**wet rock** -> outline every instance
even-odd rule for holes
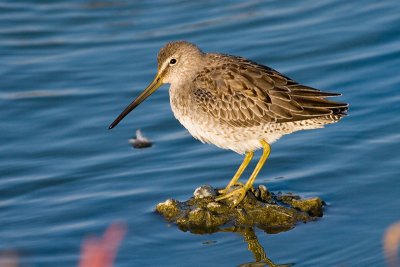
[[[193,197],[183,202],[171,199],[157,205],[156,211],[163,216],[167,220],[176,224],[181,230],[197,233],[209,233],[222,231],[224,226],[245,227],[251,227],[256,226],[264,230],[268,233],[275,233],[288,230],[294,227],[297,223],[311,221],[323,215],[323,202],[318,198],[302,199],[298,196],[291,194],[279,194],[275,195],[262,185],[255,189],[249,190],[241,203],[235,207],[232,206],[233,199],[228,199],[220,201],[214,201],[218,191],[207,184],[196,189]]]
[[[262,201],[266,203],[274,204],[275,202],[272,196],[272,195],[267,189],[265,185],[259,185],[258,190],[260,192],[258,198]]]
[[[208,197],[215,197],[217,193],[216,192],[214,188],[213,188],[209,185],[205,185],[198,188],[194,191],[194,195],[195,199],[200,199]]]
[[[315,216],[322,217],[322,208],[323,204],[320,198],[316,197],[308,199],[302,199],[298,200],[294,199],[291,203],[292,207],[296,208],[304,212],[306,212],[311,216]]]
[[[167,220],[172,220],[180,215],[182,210],[184,210],[184,207],[180,207],[184,204],[172,199],[169,199],[164,202],[157,205],[157,211],[162,214],[164,215]]]

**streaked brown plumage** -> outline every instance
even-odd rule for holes
[[[237,205],[247,192],[269,154],[270,149],[269,144],[277,140],[283,135],[305,129],[321,128],[326,124],[335,123],[346,114],[348,104],[331,101],[327,98],[341,95],[336,93],[328,93],[306,86],[302,85],[270,68],[241,57],[212,53],[204,53],[196,45],[182,41],[169,43],[160,50],[158,57],[158,72],[156,78],[149,86],[114,122],[110,127],[114,127],[119,121],[160,86],[165,83],[170,83],[170,101],[174,115],[188,130],[194,137],[204,142],[211,143],[223,148],[230,149],[239,153],[246,153],[246,158],[232,180],[223,192],[225,196],[218,198],[222,199],[239,194]],[[255,150],[262,147],[264,153],[247,183],[241,188],[227,194],[230,189],[236,182],[251,159]]]
[[[325,98],[340,95],[335,93],[325,93],[313,88],[301,85],[270,68],[252,62],[243,58],[224,55],[210,54],[209,58],[211,62],[209,66],[204,68],[193,81],[193,95],[197,102],[206,112],[210,112],[215,118],[235,127],[259,126],[264,123],[281,123],[302,120],[330,115],[342,115],[346,108],[347,104],[330,101]]]

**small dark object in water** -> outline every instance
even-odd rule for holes
[[[135,138],[129,139],[129,143],[135,148],[139,148],[138,149],[150,147],[152,146],[152,144],[149,139],[144,136],[140,130],[141,129],[137,129]]]

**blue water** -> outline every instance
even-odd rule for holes
[[[109,224],[118,220],[126,222],[128,231],[117,256],[116,266],[236,266],[254,260],[242,236],[230,233],[199,235],[183,232],[153,212],[155,205],[169,198],[188,199],[196,187],[205,184],[222,187],[228,182],[242,159],[240,155],[198,142],[175,120],[170,110],[166,85],[132,113],[113,131],[106,128],[122,110],[152,79],[156,71],[156,53],[168,41],[182,39],[194,42],[205,51],[215,51],[244,56],[274,68],[302,83],[329,91],[344,93],[340,100],[350,103],[349,115],[339,123],[322,129],[299,132],[283,138],[273,145],[270,159],[258,178],[257,184],[266,183],[271,190],[295,193],[305,197],[320,196],[328,205],[323,218],[315,222],[299,225],[294,230],[272,235],[256,230],[257,235],[269,258],[276,263],[294,263],[298,266],[385,266],[381,241],[386,227],[400,219],[400,5],[398,1],[218,1],[7,1],[0,2],[0,122],[0,251],[15,251],[19,255],[21,266],[77,266],[81,240],[89,233],[100,235]],[[134,150],[128,142],[138,127],[154,142],[153,148]]]

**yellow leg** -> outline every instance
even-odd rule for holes
[[[245,185],[241,188],[235,190],[223,196],[216,198],[217,201],[227,198],[234,195],[239,194],[237,201],[234,205],[235,206],[241,202],[245,196],[247,191],[252,188],[252,186],[259,172],[268,158],[270,154],[271,148],[270,150],[270,145],[266,142],[262,140],[259,142],[262,144],[263,148],[263,153],[253,172],[248,180]]]
[[[252,159],[254,154],[254,152],[247,152],[243,161],[235,174],[229,183],[226,187],[226,188],[220,191],[221,194],[226,194],[230,188],[231,187],[236,183]]]
[[[253,187],[252,186],[259,172],[265,163],[268,158],[270,154],[271,148],[270,150],[270,145],[266,142],[262,140],[263,141],[260,141],[263,147],[263,153],[252,174],[248,180],[245,185],[245,188],[249,189]]]

